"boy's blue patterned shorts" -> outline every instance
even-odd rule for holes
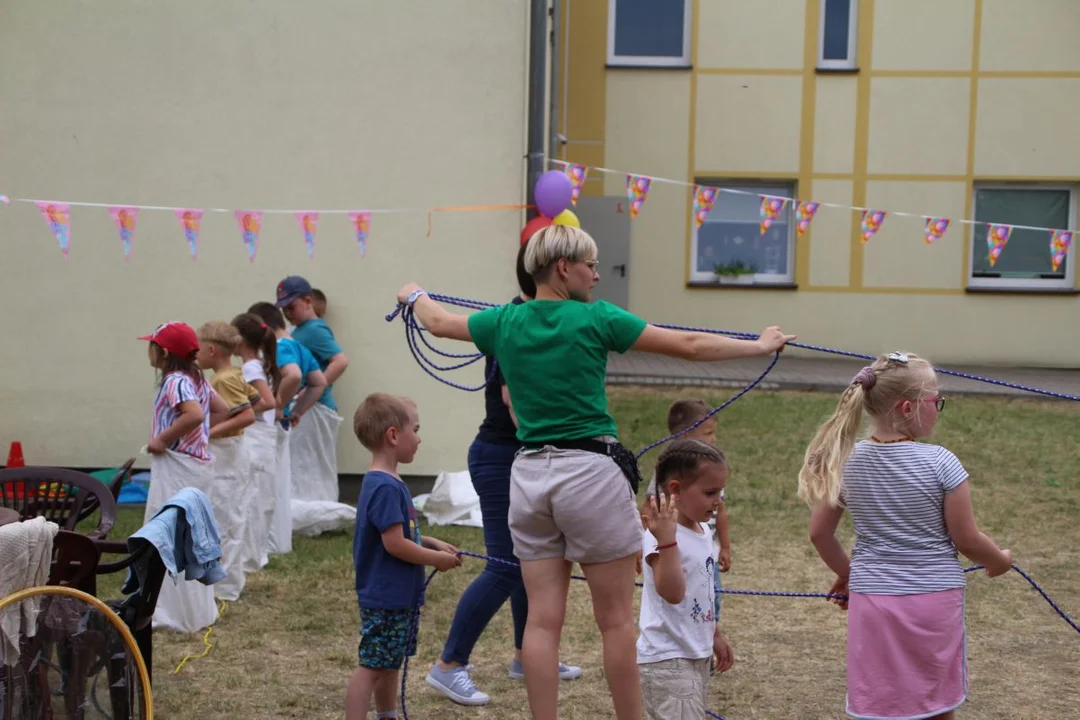
[[[361,628],[361,638],[358,648],[359,666],[375,670],[399,670],[406,656],[414,656],[416,652],[416,635],[409,639],[409,630],[414,613],[414,609],[370,609],[360,608]]]

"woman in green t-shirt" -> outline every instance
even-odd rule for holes
[[[795,337],[769,326],[757,340],[740,340],[717,335],[661,329],[606,301],[591,302],[592,289],[599,280],[596,242],[585,232],[572,226],[549,226],[528,240],[524,264],[537,283],[536,299],[520,305],[504,305],[465,316],[447,312],[412,282],[398,292],[398,303],[412,305],[417,317],[434,336],[473,342],[482,353],[495,356],[504,377],[518,425],[517,437],[524,446],[512,468],[509,523],[525,584],[530,608],[521,655],[532,717],[545,720],[557,718],[558,654],[572,563],[579,562],[590,587],[597,624],[603,639],[605,673],[619,720],[638,720],[641,716],[641,693],[636,661],[636,624],[632,609],[636,557],[641,545],[640,521],[634,498],[639,475],[632,454],[618,443],[616,423],[608,411],[605,384],[608,353],[631,350],[663,354],[699,362],[772,355]]]

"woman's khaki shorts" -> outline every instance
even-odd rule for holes
[[[644,701],[644,713],[646,720],[699,720],[705,717],[708,684],[710,673],[710,662],[708,658],[694,660],[678,658],[658,662],[638,665]]]
[[[637,553],[641,549],[642,535],[640,516],[627,478],[610,457],[582,450],[562,450],[547,446],[538,450],[521,450],[515,460],[511,472],[509,522],[516,557],[523,561],[560,558],[581,564],[603,563]]]

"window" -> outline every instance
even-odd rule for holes
[[[691,0],[609,0],[608,29],[608,64],[625,66],[664,67],[688,67],[690,62]]]
[[[1049,230],[1014,228],[996,263],[991,267],[987,245],[988,223],[997,223],[1063,230],[1073,229],[1075,222],[1076,189],[1068,186],[1001,184],[983,184],[975,186],[974,219],[970,287],[1031,289],[1074,288],[1075,242],[1056,272],[1052,265]]]
[[[820,38],[818,64],[818,69],[831,70],[855,70],[858,27],[858,0],[821,0]]]
[[[793,282],[794,246],[794,208],[790,200],[763,236],[760,232],[761,195],[795,198],[795,186],[790,183],[775,183],[768,185],[728,184],[698,179],[698,184],[715,186],[751,194],[719,193],[711,211],[700,228],[696,228],[693,237],[693,263],[691,280],[697,282],[717,282],[721,277],[731,278],[734,271],[753,271],[742,280],[758,284],[787,284]]]

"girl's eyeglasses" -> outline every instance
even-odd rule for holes
[[[933,402],[935,405],[937,411],[940,412],[944,409],[946,400],[944,396],[936,396],[938,397],[926,398],[921,399],[922,402]]]

